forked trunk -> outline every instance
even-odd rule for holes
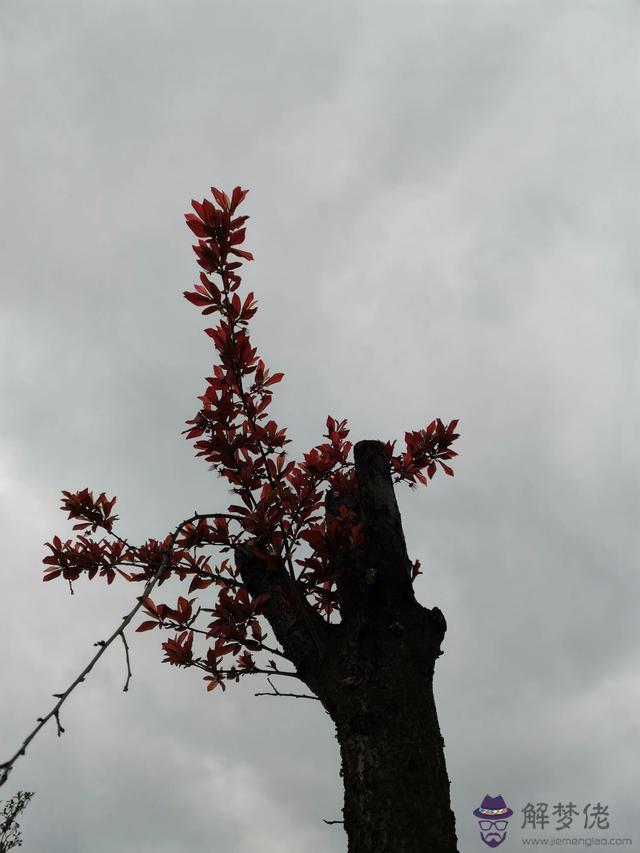
[[[292,598],[291,583],[283,566],[266,566],[245,544],[236,551],[236,561],[246,587],[252,595],[272,594],[264,613],[283,648],[296,667],[299,677],[317,696],[334,722],[341,754],[344,789],[344,826],[348,839],[348,853],[457,853],[457,842],[441,735],[433,695],[434,665],[447,627],[439,608],[426,609],[414,599],[411,571],[384,443],[377,441],[361,441],[354,446],[357,493],[339,496],[327,493],[326,514],[336,516],[343,504],[363,523],[364,549],[360,555],[340,552],[333,555],[334,564],[345,568],[337,583],[340,600],[341,623],[330,624],[299,594]]]

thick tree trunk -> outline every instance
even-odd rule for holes
[[[367,626],[369,641],[359,648],[351,647],[349,668],[359,673],[338,698],[333,697],[331,714],[340,748],[344,781],[344,825],[349,840],[348,853],[456,853],[455,819],[450,807],[449,783],[444,758],[444,742],[441,736],[432,689],[434,655],[432,649],[434,627],[429,610],[422,609],[412,614],[401,614],[396,626],[383,623]]]
[[[327,514],[337,515],[342,503],[364,524],[364,556],[336,555],[336,560],[348,563],[338,585],[342,603],[340,624],[329,624],[304,600],[292,601],[284,566],[267,571],[248,545],[235,552],[242,579],[252,595],[271,591],[271,605],[265,613],[281,645],[294,664],[301,679],[315,693],[334,722],[341,753],[344,788],[344,826],[348,839],[348,853],[457,853],[455,818],[450,806],[449,783],[432,687],[435,663],[447,625],[439,608],[426,609],[414,599],[410,566],[384,444],[377,441],[361,441],[354,446],[357,492],[354,496],[326,495]]]

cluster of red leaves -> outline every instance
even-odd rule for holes
[[[237,247],[245,241],[247,216],[233,216],[249,191],[236,187],[230,197],[213,186],[212,192],[218,208],[209,200],[191,202],[195,213],[185,214],[186,223],[199,240],[193,248],[203,271],[194,292],[184,292],[185,298],[208,315],[217,312],[223,316],[217,328],[206,328],[221,361],[214,367],[196,417],[188,421],[187,440],[195,439],[196,452],[233,485],[243,504],[228,507],[243,531],[256,539],[255,552],[264,558],[266,567],[286,564],[303,594],[312,598],[315,608],[328,615],[341,604],[334,584],[345,566],[335,555],[363,553],[363,531],[354,513],[341,506],[339,517],[318,515],[324,500],[323,483],[339,497],[355,493],[355,464],[348,460],[351,449],[346,422],[327,417],[327,441],[311,449],[300,463],[285,463],[286,430],[272,420],[261,426],[272,398],[270,387],[281,381],[284,373],[269,374],[251,343],[246,329],[257,308],[252,291],[242,302],[236,291],[242,282],[236,271],[243,263],[227,260],[231,256],[253,261],[252,254]],[[216,639],[204,662],[193,657],[194,620],[193,599],[179,598],[175,609],[145,598],[142,603],[151,617],[136,629],[141,632],[167,624],[182,632],[164,644],[165,661],[178,666],[198,665],[210,672],[208,690],[222,683],[221,658],[242,652],[225,676],[237,680],[240,673],[257,671],[250,652],[262,649],[264,637],[258,618],[270,596],[250,597],[226,559],[215,574],[204,557],[195,558],[189,552],[198,547],[215,544],[224,552],[236,547],[242,534],[230,535],[228,517],[184,523],[175,552],[169,535],[161,544],[152,539],[137,549],[120,540],[111,544],[81,537],[75,546],[54,537],[51,554],[44,562],[52,566],[44,580],[61,575],[71,581],[86,571],[91,579],[98,572],[112,582],[116,564],[137,561],[144,571],[135,575],[119,571],[128,581],[151,580],[166,560],[159,584],[175,573],[182,579],[193,574],[189,593],[217,583],[221,588],[205,637]],[[393,456],[394,442],[385,444],[395,482],[403,479],[415,486],[415,478],[426,485],[439,464],[449,476],[454,472],[444,461],[457,455],[449,447],[456,438],[457,419],[446,427],[438,418],[424,430],[405,434],[406,452]],[[109,515],[116,498],[108,501],[103,493],[95,502],[87,488],[75,494],[67,492],[63,507],[71,517],[87,521],[73,529],[102,527],[111,533],[116,516]],[[294,561],[304,569],[295,577],[292,556],[301,539],[314,550],[308,559]],[[222,288],[207,276],[220,275]],[[418,560],[413,565],[413,577],[420,573]]]
[[[125,573],[112,567],[127,559],[127,555],[122,556],[123,545],[119,542],[111,543],[104,539],[97,542],[84,536],[79,536],[78,541],[72,547],[71,540],[67,540],[64,545],[56,535],[51,543],[44,544],[52,550],[52,555],[45,558],[42,563],[54,566],[45,570],[44,581],[49,581],[63,574],[66,580],[76,580],[82,572],[87,572],[90,580],[100,571],[100,576],[107,576],[107,580],[110,585],[115,577],[116,571],[126,577]]]
[[[92,493],[87,488],[76,493],[65,491],[61,493],[67,497],[63,503],[63,510],[69,510],[68,519],[81,518],[90,522],[73,525],[73,530],[84,530],[92,524],[92,532],[96,532],[97,527],[102,527],[111,532],[113,524],[119,517],[115,515],[110,517],[110,513],[116,501],[115,496],[111,501],[107,501],[105,493],[101,493],[98,499],[94,502]]]
[[[424,430],[404,433],[407,451],[400,456],[392,456],[395,442],[386,442],[386,448],[393,471],[398,475],[395,483],[406,478],[411,484],[415,485],[414,477],[427,486],[427,480],[420,470],[426,466],[428,479],[432,479],[436,472],[436,462],[450,476],[454,476],[453,469],[441,460],[454,458],[458,454],[450,448],[451,443],[460,436],[454,431],[458,423],[457,419],[452,421],[446,428],[440,419],[436,419]]]

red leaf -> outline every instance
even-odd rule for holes
[[[211,297],[201,295],[196,293],[184,291],[183,294],[191,303],[199,307],[206,305],[211,305],[212,301]]]
[[[231,202],[230,213],[233,214],[238,206],[243,201],[247,194],[248,194],[249,190],[243,190],[238,186],[233,189]]]
[[[186,221],[188,226],[196,236],[203,238],[210,236],[208,228],[193,214],[185,214]]]
[[[43,578],[43,581],[46,582],[51,580],[57,577],[61,574],[61,570],[58,570],[53,572],[47,576]]]
[[[159,613],[158,609],[149,596],[143,599],[143,605],[150,611],[154,613]]]
[[[244,242],[246,231],[247,230],[243,228],[238,230],[232,235],[230,239],[229,244],[233,246],[238,245]]]
[[[448,437],[449,436],[453,433],[459,421],[457,418],[450,423],[446,433]]]
[[[441,461],[439,463],[445,472],[446,473],[450,476],[454,476],[454,472],[452,468]]]
[[[217,202],[225,211],[229,211],[230,201],[227,195],[223,192],[214,187],[211,187],[211,190]]]
[[[197,576],[193,578],[188,591],[189,593],[195,590],[200,589],[205,589],[211,585],[215,580],[206,580]]]
[[[203,202],[204,221],[211,225],[216,225],[216,211],[212,203],[207,198]]]
[[[149,620],[151,621],[146,621],[142,623],[135,631],[138,632],[147,631],[157,627],[159,623],[157,621],[153,621]]]
[[[254,260],[254,256],[250,253],[245,251],[234,248],[230,248],[228,254],[232,254],[246,259],[251,261]]]
[[[263,387],[267,387],[271,385],[275,384],[281,381],[285,373],[275,373],[269,380],[265,382]]]

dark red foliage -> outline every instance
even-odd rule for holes
[[[205,315],[219,313],[222,318],[217,327],[204,329],[220,357],[200,401],[203,405],[184,431],[199,455],[230,482],[243,504],[231,504],[227,517],[202,518],[184,523],[174,551],[170,535],[161,543],[152,539],[135,548],[118,537],[116,543],[79,536],[74,546],[55,537],[46,558],[45,582],[61,575],[71,582],[85,572],[91,580],[98,572],[111,584],[117,572],[129,581],[148,581],[160,571],[159,586],[174,573],[182,580],[191,575],[189,593],[216,585],[221,587],[213,608],[204,609],[214,616],[203,633],[214,641],[203,660],[193,658],[194,623],[202,608],[193,613],[194,598],[179,597],[174,609],[145,597],[143,605],[148,617],[136,629],[141,632],[168,626],[181,632],[163,644],[166,662],[178,666],[196,665],[207,671],[208,691],[243,674],[258,670],[249,651],[260,651],[266,638],[258,619],[269,596],[252,599],[227,559],[214,571],[203,555],[196,557],[189,552],[213,544],[226,553],[248,538],[257,537],[256,552],[265,559],[266,569],[286,563],[293,575],[293,563],[303,568],[295,577],[300,589],[326,617],[341,606],[335,583],[341,569],[330,565],[329,555],[337,550],[357,552],[363,546],[363,532],[354,514],[342,506],[339,516],[324,518],[322,511],[326,488],[343,497],[355,491],[355,470],[345,421],[326,420],[326,441],[312,448],[299,463],[286,460],[286,431],[272,419],[261,425],[272,398],[271,387],[283,380],[283,372],[270,373],[251,345],[247,327],[258,308],[252,291],[242,301],[239,295],[241,261],[229,261],[230,256],[252,261],[252,254],[237,247],[245,243],[247,216],[233,216],[249,191],[236,186],[230,197],[212,186],[214,200],[192,201],[193,213],[185,214],[186,223],[198,240],[193,248],[202,271],[193,291],[182,294]],[[406,452],[393,456],[395,441],[385,443],[394,482],[426,483],[435,476],[437,463],[451,477],[454,471],[444,462],[457,455],[452,449],[457,419],[445,426],[439,418],[421,430],[405,433]],[[75,530],[104,528],[109,534],[118,516],[109,515],[117,498],[108,501],[103,492],[96,501],[87,488],[75,493],[64,491],[63,509],[84,522],[73,526]],[[291,560],[301,541],[313,550],[309,558]],[[238,655],[234,666],[222,673],[220,663],[225,655]],[[143,570],[133,575],[114,567],[131,562]],[[233,535],[229,530],[229,519],[241,528]],[[412,577],[419,575],[420,561],[414,561]],[[208,278],[214,274],[221,278],[221,288]]]

